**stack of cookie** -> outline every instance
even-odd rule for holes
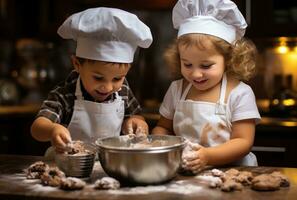
[[[41,161],[37,161],[29,166],[25,171],[26,173],[26,177],[29,179],[40,179],[42,184],[46,186],[58,187],[65,190],[75,190],[82,189],[86,184],[85,182],[77,178],[72,177],[68,177],[66,178],[65,174],[57,167],[51,167],[47,164]]]
[[[279,171],[275,171],[271,173],[262,174],[254,176],[252,172],[246,171],[241,171],[232,168],[224,172],[218,169],[214,169],[204,175],[199,175],[195,177],[201,182],[206,183],[209,187],[214,188],[220,188],[223,192],[228,192],[236,190],[241,190],[245,187],[249,187],[254,190],[261,191],[271,191],[280,189],[280,187],[288,187],[290,184],[288,178]]]

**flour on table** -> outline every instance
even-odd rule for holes
[[[106,192],[110,193],[111,194],[123,195],[140,194],[149,194],[153,193],[164,192],[180,194],[190,194],[198,192],[199,192],[204,188],[201,186],[195,185],[190,183],[187,181],[179,180],[181,181],[173,181],[167,184],[161,185],[154,185],[144,186],[130,187],[132,188],[127,187],[121,188],[117,190],[107,190]]]

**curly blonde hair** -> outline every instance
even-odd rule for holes
[[[181,72],[180,57],[178,47],[180,45],[188,47],[196,45],[200,49],[205,49],[205,47],[202,42],[209,39],[217,51],[223,55],[225,60],[226,70],[225,68],[226,73],[232,75],[238,79],[238,80],[247,81],[255,75],[256,71],[256,63],[257,51],[256,47],[252,41],[245,38],[240,39],[233,45],[217,37],[209,35],[203,34],[197,34],[187,34],[182,36],[174,41],[164,53],[164,58],[166,63],[173,73],[175,78],[181,78]]]

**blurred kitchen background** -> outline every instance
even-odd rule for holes
[[[37,155],[41,155],[50,144],[37,142],[32,139],[30,133],[30,126],[39,108],[40,104],[50,90],[59,82],[63,81],[72,68],[69,57],[75,50],[75,42],[63,40],[57,35],[56,30],[69,15],[87,8],[103,6],[120,8],[134,13],[151,28],[154,40],[152,46],[148,49],[137,51],[134,64],[128,76],[128,80],[136,96],[144,108],[144,115],[152,128],[158,119],[158,108],[167,89],[173,78],[165,64],[162,55],[165,49],[176,37],[176,31],[172,28],[171,11],[177,0],[37,0],[0,0],[0,153]],[[257,154],[260,165],[285,166],[297,166],[297,158],[295,154],[297,150],[297,22],[297,1],[287,0],[236,0],[235,2],[245,17],[249,25],[245,36],[254,41],[259,51],[257,66],[258,70],[257,76],[249,82],[255,93],[259,109],[263,118],[256,130],[255,144],[253,151]]]

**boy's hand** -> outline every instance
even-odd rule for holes
[[[61,153],[65,151],[65,148],[67,143],[71,142],[71,137],[68,129],[63,126],[59,124],[55,124],[52,130],[51,144],[55,147],[56,151]]]
[[[149,128],[143,117],[135,115],[128,118],[123,122],[122,129],[123,133],[126,134],[145,135],[143,134],[147,135],[149,132]]]

